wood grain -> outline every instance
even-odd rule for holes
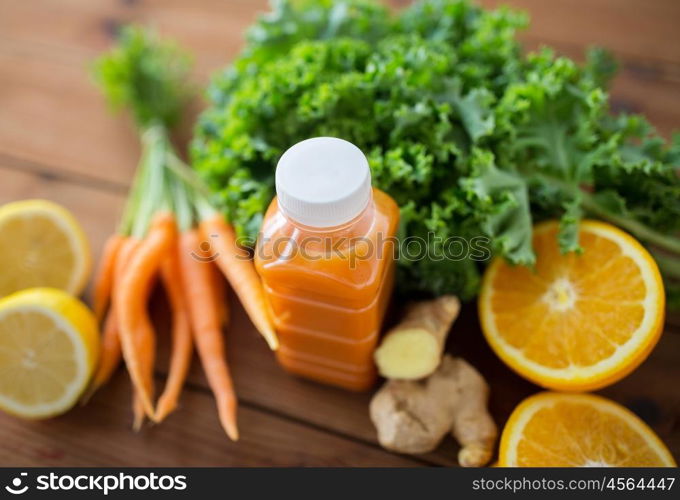
[[[317,428],[370,445],[376,445],[375,431],[369,419],[367,410],[370,393],[356,394],[324,386],[292,376],[282,370],[237,303],[232,296],[233,319],[227,333],[227,343],[237,391],[242,404],[278,417],[283,417],[310,424]],[[677,354],[680,350],[680,331],[669,329],[649,360],[630,376],[607,390],[605,394],[639,412],[673,448],[674,453],[680,454],[677,424],[680,396],[671,384],[654,384],[660,380],[680,380],[680,367],[677,363]],[[113,226],[115,215],[121,208],[122,196],[118,194],[103,194],[100,189],[42,177],[29,173],[0,169],[5,183],[0,184],[0,203],[29,197],[48,197],[74,211],[90,236],[96,253],[109,232],[107,223]],[[468,305],[449,338],[449,351],[462,356],[482,370],[492,388],[491,406],[497,424],[501,427],[518,401],[540,389],[515,375],[495,357],[481,337],[473,305]],[[443,465],[454,465],[458,446],[448,437],[436,452],[422,456],[422,460]],[[207,392],[208,388],[199,363],[195,359],[188,381]],[[182,407],[172,419],[190,418],[195,409],[188,402],[193,397],[189,388],[182,398]],[[129,405],[126,398],[118,398],[115,385],[102,391],[99,398],[116,400],[127,412]],[[161,336],[167,321],[162,304],[155,303],[156,317]],[[164,376],[168,342],[161,340],[162,350],[158,371],[159,376]],[[130,418],[120,417],[117,426],[127,430]],[[214,415],[214,410],[211,406],[207,411]]]
[[[58,176],[46,175],[28,171],[27,167],[22,164],[12,164],[12,168],[7,168],[8,164],[0,157],[0,204],[30,198],[46,198],[62,205],[74,213],[82,225],[91,245],[94,258],[98,259],[105,238],[114,231],[123,208],[124,198],[122,194],[113,192],[71,182],[65,181]]]
[[[130,429],[130,383],[121,371],[105,392],[96,395],[86,407],[78,407],[62,417],[40,422],[24,422],[0,413],[3,445],[0,449],[0,463],[4,466],[197,466],[417,466],[419,462],[314,429],[306,425],[246,407],[240,407],[239,417],[241,436],[239,442],[233,443],[224,434],[217,420],[211,395],[203,391],[189,390],[184,392],[182,402],[187,410],[171,416],[161,425],[146,428],[137,434]]]
[[[154,25],[160,33],[176,39],[195,56],[197,68],[194,77],[197,88],[204,86],[213,71],[224,66],[240,49],[245,28],[266,5],[264,1],[232,0],[225,2],[202,0],[193,2],[150,0],[136,2],[69,0],[62,2],[51,0],[35,0],[31,2],[0,2],[0,154],[31,160],[51,170],[92,177],[123,185],[128,183],[138,158],[139,147],[129,119],[110,113],[91,79],[89,69],[94,58],[110,45],[115,28],[128,20]],[[613,101],[617,109],[645,113],[666,137],[680,122],[680,61],[669,57],[673,65],[653,59],[623,61],[624,69],[614,84]],[[569,56],[580,56],[586,46],[594,42],[613,48],[625,57],[629,37],[646,50],[651,46],[680,47],[675,33],[663,39],[657,26],[644,21],[630,35],[614,37],[606,31],[599,37],[581,35],[581,23],[591,23],[592,12],[615,12],[615,17],[624,15],[604,0],[592,1],[592,11],[582,7],[586,2],[572,0],[573,7],[568,17],[559,17],[563,9],[556,7],[556,13],[540,5],[563,5],[559,2],[521,2],[517,4],[537,11],[534,26],[566,25],[573,34],[571,38],[547,36],[552,30],[534,32],[526,39],[529,49],[548,42]],[[625,0],[627,17],[637,15],[641,20],[667,18],[656,8],[640,13],[631,8],[631,1]],[[195,111],[186,120],[187,125],[192,123]],[[605,22],[599,24],[615,25],[614,20]],[[203,106],[199,100],[193,110]]]
[[[224,65],[241,48],[243,31],[266,2],[245,0],[135,0],[38,0],[16,2],[0,1],[0,180],[0,202],[33,197],[49,198],[70,208],[84,225],[97,257],[105,237],[115,228],[126,190],[140,151],[130,121],[110,113],[89,77],[88,64],[110,44],[117,25],[132,20],[155,25],[161,33],[175,38],[196,55],[195,83],[202,86],[212,71]],[[236,386],[241,402],[242,443],[230,445],[220,430],[201,367],[195,360],[180,410],[162,425],[135,435],[129,428],[129,388],[123,372],[88,405],[50,422],[26,423],[0,414],[0,465],[416,465],[422,463],[454,465],[457,445],[448,437],[436,452],[412,460],[380,451],[367,412],[369,394],[352,394],[286,375],[278,365],[237,304],[232,300],[234,312],[227,339]],[[571,57],[579,57],[586,45],[596,43],[611,47],[624,61],[623,71],[614,84],[612,101],[617,109],[645,112],[665,135],[680,122],[680,59],[678,34],[669,19],[678,19],[678,3],[665,0],[650,2],[627,0],[562,1],[518,0],[510,3],[531,9],[534,17],[533,28],[523,36],[528,50],[547,42]],[[680,330],[670,328],[648,361],[626,379],[602,392],[638,412],[659,434],[676,456],[680,457],[680,395],[671,381],[680,380]],[[468,305],[450,337],[449,350],[468,359],[484,373],[492,388],[491,405],[495,420],[501,427],[519,400],[539,389],[510,372],[491,352],[479,332],[474,305]],[[161,299],[154,309],[159,323],[167,321]],[[166,366],[160,361],[157,375],[164,376]]]
[[[569,0],[560,1],[529,0],[480,0],[479,4],[489,7],[504,5],[525,10],[530,14],[531,23],[523,38],[530,40],[540,40],[546,43],[558,43],[583,47],[593,45],[608,47],[622,57],[680,63],[680,32],[677,27],[680,16],[680,3],[675,0]]]
[[[290,376],[279,367],[273,355],[252,325],[236,300],[232,297],[232,321],[227,333],[227,343],[237,391],[241,403],[277,415],[309,423],[317,427],[376,447],[375,433],[368,417],[369,393],[357,394],[331,388]],[[99,256],[104,240],[115,226],[117,215],[122,209],[123,198],[121,194],[103,192],[99,187],[65,182],[57,178],[46,178],[37,174],[13,169],[3,169],[0,162],[0,175],[5,182],[0,183],[0,204],[24,198],[48,198],[63,205],[77,215],[91,241],[95,258]],[[161,338],[158,371],[159,376],[166,375],[168,338],[163,339],[167,328],[167,310],[156,293],[153,307]],[[423,460],[445,465],[455,465],[455,446],[453,440],[448,440],[440,452],[424,456]],[[208,392],[208,386],[198,360],[194,359],[188,381]],[[103,397],[117,398],[108,387],[102,390]],[[195,409],[179,411],[177,418],[190,415]],[[127,429],[129,419],[121,418],[118,426]],[[119,404],[128,411],[129,403],[125,398]]]
[[[96,466],[119,465],[153,466],[188,465],[386,465],[400,466],[418,465],[419,462],[393,455],[355,439],[344,439],[340,433],[333,434],[304,425],[305,409],[313,405],[314,392],[307,394],[308,399],[293,412],[278,407],[287,394],[279,392],[278,381],[283,375],[278,372],[268,379],[256,376],[254,385],[250,383],[252,373],[259,373],[259,365],[275,365],[273,356],[264,346],[243,313],[239,310],[234,328],[238,335],[229,340],[234,353],[237,388],[243,402],[239,420],[243,438],[237,445],[230,443],[219,426],[213,400],[198,363],[194,361],[191,379],[196,385],[184,391],[181,409],[160,426],[148,428],[136,436],[130,429],[130,390],[125,372],[121,369],[116,378],[84,408],[78,408],[59,418],[37,423],[25,422],[0,413],[0,426],[3,445],[0,449],[0,464],[18,466],[41,465],[67,466],[86,465]],[[0,204],[24,198],[48,198],[61,204],[75,213],[90,238],[95,255],[99,254],[103,241],[114,226],[122,207],[123,197],[97,188],[5,168],[0,164]],[[242,357],[240,352],[252,346],[260,354],[256,365],[249,364],[249,356]],[[323,408],[329,410],[333,392],[327,394]],[[158,374],[166,373],[162,365]],[[246,346],[239,345],[245,338]]]
[[[93,60],[112,44],[117,27],[131,21],[153,26],[161,35],[171,37],[191,52],[195,62],[194,83],[199,90],[208,80],[209,74],[234,56],[242,45],[243,32],[265,5],[263,1],[231,0],[224,2],[205,0],[197,2],[148,0],[140,2],[69,0],[64,1],[37,0],[30,2],[0,2],[0,153],[42,163],[52,169],[93,177],[120,184],[128,184],[139,157],[139,145],[130,120],[110,112],[90,76]]]

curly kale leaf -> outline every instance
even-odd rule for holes
[[[531,245],[532,223],[527,186],[523,178],[512,172],[500,170],[494,165],[492,152],[475,149],[473,155],[474,175],[460,180],[474,211],[475,216],[483,233],[490,237],[495,251],[504,256],[513,264],[532,265],[535,261],[535,256]]]
[[[559,244],[563,252],[579,251],[578,230],[580,219],[591,215],[608,220],[632,232],[644,242],[680,255],[680,240],[671,235],[680,231],[680,138],[668,147],[641,117],[611,115],[606,88],[617,65],[604,50],[591,50],[584,66],[546,49],[523,57],[515,32],[526,25],[526,15],[505,9],[487,11],[464,0],[421,0],[394,16],[375,2],[358,0],[276,1],[273,12],[259,19],[249,33],[246,49],[227,70],[217,74],[209,90],[210,107],[201,116],[192,146],[193,161],[240,234],[255,238],[264,212],[273,195],[273,174],[278,157],[292,144],[312,136],[327,135],[351,140],[367,154],[375,185],[389,193],[401,207],[400,239],[428,238],[436,255],[446,250],[447,240],[486,238],[488,249],[516,264],[533,264],[532,223],[553,217],[560,220]],[[479,282],[479,265],[490,253],[470,247],[461,258],[439,259],[434,254],[421,259],[399,259],[399,289],[432,294],[457,293],[466,299],[475,295]]]
[[[606,93],[600,85],[611,77],[612,65],[601,51],[592,52],[583,68],[567,58],[555,57],[549,49],[526,57],[521,78],[508,86],[496,109],[496,128],[491,147],[497,153],[496,164],[520,173],[527,179],[534,218],[561,218],[559,242],[563,252],[579,251],[578,224],[583,216],[596,216],[622,226],[647,243],[673,248],[679,245],[674,242],[663,241],[662,233],[677,233],[680,229],[680,180],[678,176],[677,145],[668,147],[641,116],[614,116],[610,113]]]

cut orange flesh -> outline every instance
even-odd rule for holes
[[[581,222],[579,237],[583,253],[560,254],[557,237],[558,222],[540,223],[534,230],[533,244],[537,257],[535,269],[507,264],[504,259],[496,258],[485,272],[479,302],[479,314],[485,337],[498,356],[520,375],[543,387],[569,391],[581,391],[597,389],[618,381],[639,365],[648,355],[657,342],[662,331],[665,307],[665,297],[661,276],[653,258],[634,238],[614,226],[596,221]]]
[[[672,467],[676,465],[671,454],[652,430],[634,414],[618,404],[604,398],[588,394],[564,394],[547,392],[529,397],[514,410],[502,433],[499,455],[499,466],[507,467]]]

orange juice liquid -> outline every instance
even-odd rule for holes
[[[291,372],[315,380],[353,390],[365,390],[372,386],[377,378],[372,356],[379,337],[381,323],[393,288],[395,236],[399,218],[399,209],[391,197],[374,187],[371,201],[358,216],[346,224],[331,228],[321,228],[304,226],[291,220],[280,209],[275,198],[266,213],[255,254],[255,265],[264,285],[280,342],[277,357],[282,366]]]

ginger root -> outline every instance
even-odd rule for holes
[[[436,299],[412,304],[408,309],[403,320],[386,334],[380,345],[374,354],[376,364],[381,375],[390,379],[398,379],[411,380],[423,378],[433,373],[439,365],[447,336],[452,324],[459,314],[460,302],[456,296],[442,296]]]
[[[423,381],[390,380],[375,394],[370,404],[370,416],[377,430],[379,443],[387,449],[403,453],[415,454],[428,452],[435,449],[449,430],[461,446],[458,456],[459,465],[466,467],[486,465],[491,458],[498,433],[497,428],[487,409],[489,390],[484,378],[465,360],[445,354],[438,369],[429,377]]]

